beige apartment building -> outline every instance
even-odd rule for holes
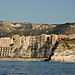
[[[9,37],[1,37],[0,40],[0,57],[11,57],[11,46],[9,46],[13,43],[13,39]]]

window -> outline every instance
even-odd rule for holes
[[[47,41],[50,41],[50,37],[47,37]]]

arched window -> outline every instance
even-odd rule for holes
[[[47,37],[47,41],[50,41],[50,37]]]

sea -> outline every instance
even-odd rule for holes
[[[33,62],[19,61],[0,61],[0,75],[75,75],[75,63],[63,63],[49,62]]]

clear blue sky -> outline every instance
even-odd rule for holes
[[[26,22],[39,23],[52,24],[59,23],[74,22],[75,22],[75,0],[0,0],[0,20],[12,22]]]

